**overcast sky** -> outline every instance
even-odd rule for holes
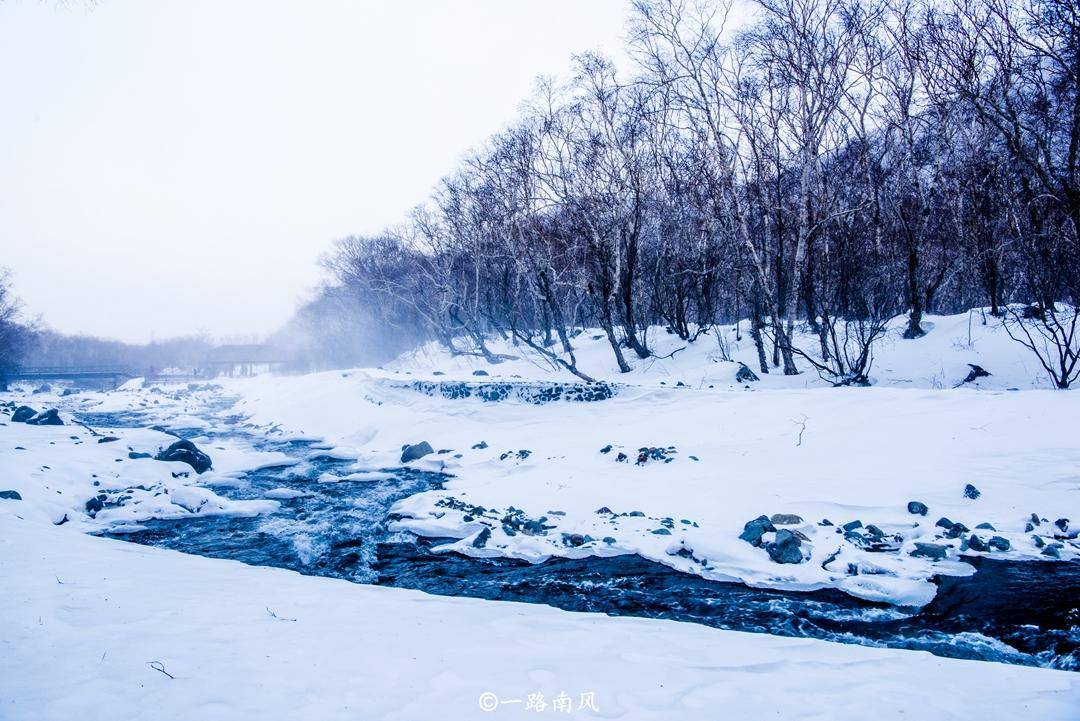
[[[220,338],[275,330],[319,280],[318,257],[337,236],[371,232],[399,221],[466,152],[511,120],[539,74],[566,75],[572,53],[591,49],[619,55],[629,6],[628,0],[379,0],[344,2],[100,0],[95,3],[9,0],[0,4],[0,263],[10,268],[26,310],[56,329],[142,341],[206,330]]]

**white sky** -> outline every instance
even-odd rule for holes
[[[96,3],[10,0],[0,4],[0,265],[11,268],[26,310],[56,329],[141,341],[206,330],[219,337],[273,331],[319,279],[318,258],[338,236],[371,232],[399,221],[468,150],[512,119],[539,74],[566,74],[572,53],[594,48],[619,57],[629,0],[397,0],[290,2],[218,0],[100,0]]]

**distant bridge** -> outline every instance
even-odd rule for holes
[[[118,386],[130,379],[141,377],[158,380],[192,380],[198,377],[193,375],[162,375],[154,369],[135,369],[110,366],[85,366],[81,367],[61,366],[23,366],[14,370],[6,371],[0,370],[0,389],[6,388],[7,384],[20,381],[96,381]]]

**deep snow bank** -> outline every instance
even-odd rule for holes
[[[690,624],[562,612],[541,606],[445,598],[191,556],[77,534],[63,537],[50,526],[0,513],[0,716],[11,721],[112,720],[153,716],[160,719],[334,719],[533,718],[537,713],[524,709],[530,694],[543,693],[547,715],[560,691],[572,700],[571,718],[694,719],[738,718],[829,719],[962,719],[1024,716],[1048,721],[1073,719],[1080,700],[1080,676],[1067,672],[945,659],[926,654],[714,630]],[[504,703],[493,713],[481,712],[478,700],[488,692]],[[598,715],[580,708],[583,693],[591,693]]]

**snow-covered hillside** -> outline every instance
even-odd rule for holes
[[[903,315],[893,320],[885,337],[874,344],[874,361],[869,374],[874,386],[889,388],[949,389],[962,382],[971,370],[969,364],[979,365],[992,375],[979,378],[967,387],[999,390],[1053,387],[1033,354],[1008,336],[1001,322],[978,308],[969,312],[948,316],[925,315],[924,326],[928,335],[912,340],[901,338],[906,320]],[[739,385],[735,379],[741,362],[761,377],[759,388],[802,388],[830,386],[804,361],[797,361],[803,374],[784,377],[782,369],[772,368],[769,374],[760,373],[755,347],[749,335],[747,321],[734,328],[712,329],[691,344],[655,326],[646,337],[655,357],[641,361],[626,351],[634,370],[625,375],[619,372],[606,337],[598,330],[581,333],[572,339],[579,368],[591,377],[602,380],[651,386],[684,384],[696,388],[728,388]],[[448,378],[463,378],[480,369],[494,376],[546,379],[554,376],[574,380],[572,373],[554,367],[526,348],[494,338],[488,344],[493,353],[518,358],[493,365],[478,355],[450,356],[442,346],[431,344],[405,355],[384,367],[425,377],[437,370]],[[818,339],[799,327],[795,344],[807,349],[817,349]],[[721,346],[731,360],[725,362]]]

